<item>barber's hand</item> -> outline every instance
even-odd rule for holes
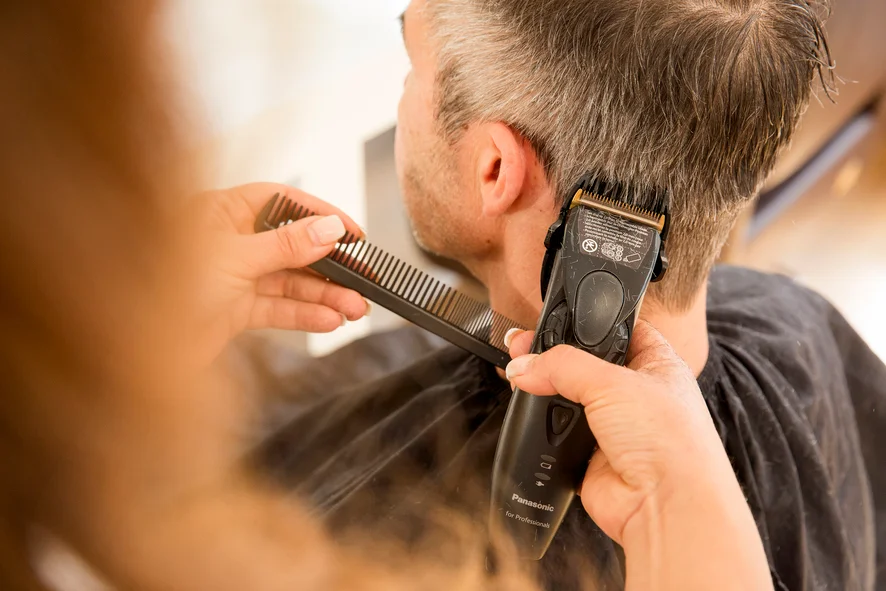
[[[770,588],[771,582],[759,534],[693,374],[656,329],[642,320],[635,328],[627,368],[613,365],[570,346],[560,346],[539,356],[525,355],[530,349],[533,333],[509,334],[511,353],[515,358],[506,371],[511,384],[529,393],[544,396],[558,394],[585,407],[586,418],[600,446],[591,461],[580,494],[584,508],[603,531],[626,549],[631,587],[651,588],[643,582],[662,588]],[[664,574],[656,567],[665,564],[669,574]],[[723,577],[725,587],[714,582]],[[730,582],[729,575],[738,572]]]
[[[210,326],[205,358],[210,359],[222,351],[231,339],[246,329],[276,328],[321,333],[334,331],[349,321],[358,320],[369,312],[369,304],[357,293],[337,285],[304,267],[327,256],[346,232],[359,236],[363,234],[358,225],[341,211],[317,198],[287,186],[268,183],[257,183],[226,190],[209,192],[198,197],[195,204],[196,215],[203,224],[208,236],[205,273],[202,283],[202,305],[209,318]],[[255,234],[253,229],[258,214],[277,192],[320,214],[273,231]]]

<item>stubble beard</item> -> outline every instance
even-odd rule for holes
[[[407,210],[410,220],[414,238],[421,248],[435,255],[457,260],[465,254],[469,244],[465,230],[459,220],[456,203],[458,187],[457,179],[452,169],[442,166],[429,175],[424,174],[413,165],[405,171],[403,191],[406,197]]]

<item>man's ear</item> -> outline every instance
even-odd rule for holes
[[[476,156],[478,183],[482,200],[483,214],[488,217],[498,217],[507,212],[522,193],[527,182],[528,169],[527,152],[530,148],[522,137],[504,123],[489,123],[483,125],[480,131],[480,143]]]

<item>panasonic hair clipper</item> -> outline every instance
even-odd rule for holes
[[[550,228],[545,243],[547,250],[541,274],[541,286],[544,303],[531,351],[538,354],[562,344],[574,346],[612,363],[623,365],[642,301],[650,282],[661,280],[669,266],[664,247],[669,225],[668,192],[657,189],[644,189],[602,179],[589,172],[569,192],[558,219]],[[597,443],[586,421],[582,407],[562,397],[538,397],[518,389],[513,394],[496,451],[492,484],[491,525],[511,535],[522,558],[538,560],[544,556],[576,495]]]

